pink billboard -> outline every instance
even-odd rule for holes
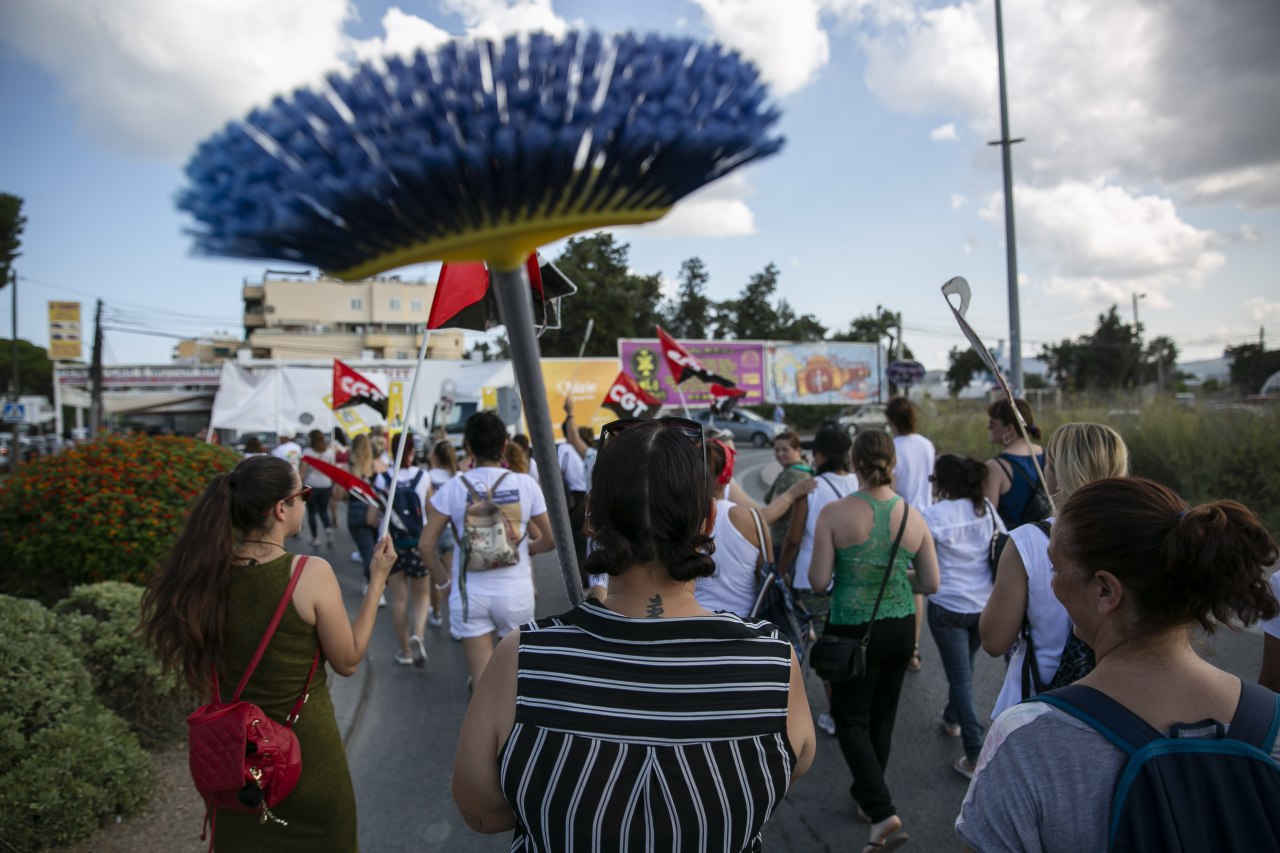
[[[747,404],[759,404],[765,401],[764,343],[756,341],[679,340],[681,344],[708,370],[731,380],[747,393],[741,402]],[[661,355],[658,339],[619,339],[618,346],[622,369],[644,389],[668,405],[679,405],[680,399],[675,383]],[[680,386],[688,404],[709,405],[711,400],[708,384],[692,378]]]

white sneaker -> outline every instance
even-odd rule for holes
[[[443,625],[443,617],[435,611],[431,611],[428,616],[428,625],[431,627],[439,627]]]
[[[421,636],[415,635],[410,637],[409,643],[412,657],[412,662],[415,667],[420,669],[425,668],[427,660],[427,656]]]
[[[362,563],[363,561],[362,557],[358,549],[352,552],[351,557],[352,562],[358,563]]]
[[[406,666],[413,664],[414,660],[412,654],[407,655],[399,652],[397,652],[394,657],[395,664]]]
[[[378,607],[382,608],[387,606],[387,602],[385,594],[380,596]]]
[[[836,732],[836,726],[833,717],[828,713],[823,713],[818,717],[817,724],[820,729],[828,735],[835,736]]]

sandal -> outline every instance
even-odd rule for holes
[[[887,851],[896,850],[911,839],[905,832],[900,831],[891,835],[880,842],[872,841],[867,842],[863,849],[863,853],[865,853],[869,847],[873,852],[882,850]]]
[[[907,670],[913,672],[919,672],[922,668],[922,661],[919,652],[919,647],[917,644],[913,649],[913,653],[907,665]]]

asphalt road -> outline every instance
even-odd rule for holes
[[[361,848],[368,853],[447,850],[458,853],[508,850],[511,835],[481,836],[470,832],[457,814],[450,792],[450,780],[459,729],[469,698],[465,683],[467,673],[461,645],[450,641],[446,627],[429,629],[427,669],[396,666],[391,660],[396,645],[384,610],[373,639],[363,687],[366,696],[351,727],[347,747],[358,803]],[[959,849],[952,824],[968,783],[950,768],[961,751],[959,740],[939,735],[937,722],[946,697],[946,682],[927,625],[921,640],[923,671],[908,675],[901,700],[887,780],[911,842],[909,849],[924,851]],[[834,739],[819,732],[819,750],[812,769],[788,794],[764,832],[768,849],[787,851],[844,851],[860,849],[868,834],[865,826],[856,823],[848,790],[851,778]],[[1244,678],[1256,678],[1261,657],[1261,633],[1255,631],[1236,633],[1222,630],[1202,650],[1217,665]],[[539,617],[567,609],[567,597],[552,554],[535,560]],[[974,684],[980,712],[989,713],[1003,677],[1005,662],[978,654]],[[737,477],[749,493],[763,493],[762,473],[771,474],[772,453],[744,448],[739,451]],[[350,541],[343,533],[331,556],[353,607],[360,590],[360,568],[349,561]],[[816,716],[825,701],[820,680],[808,677],[808,697]]]

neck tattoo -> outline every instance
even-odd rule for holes
[[[283,551],[286,550],[282,544],[266,540],[248,539],[242,539],[241,545],[248,543],[255,544],[261,544],[279,548]],[[258,565],[259,561],[254,558],[240,557],[249,566]]]
[[[663,614],[664,610],[661,596],[656,594],[649,599],[647,614],[649,618],[660,618]]]

